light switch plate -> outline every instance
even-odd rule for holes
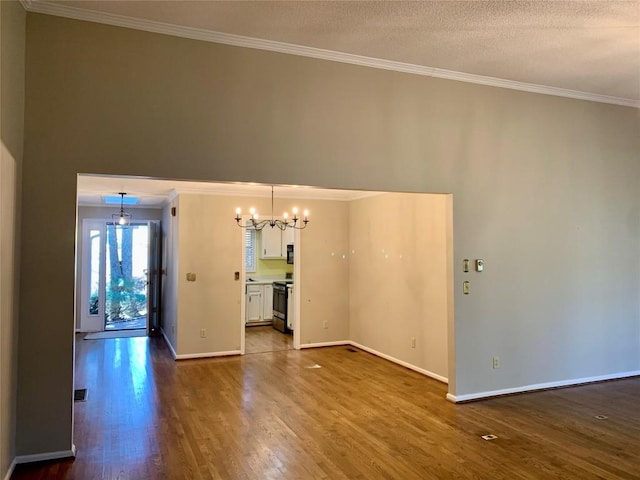
[[[467,295],[468,294],[470,293],[470,282],[468,281],[464,281],[463,284],[463,294]]]
[[[467,273],[468,271],[469,273],[469,259],[464,259],[463,262],[463,272]]]

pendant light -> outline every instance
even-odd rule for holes
[[[124,192],[117,193],[121,196],[121,204],[119,213],[112,214],[112,217],[114,225],[118,225],[123,227],[130,225],[132,217],[131,214],[124,211],[124,196],[127,194]]]

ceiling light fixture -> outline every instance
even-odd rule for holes
[[[258,220],[259,216],[255,208],[251,208],[249,212],[251,216],[246,225],[243,225],[241,215],[242,212],[240,208],[236,208],[236,215],[235,219],[239,227],[244,228],[251,228],[259,231],[268,226],[272,228],[276,227],[283,231],[288,228],[304,230],[309,222],[308,218],[309,214],[308,210],[304,210],[302,219],[297,217],[298,209],[294,207],[292,210],[293,216],[290,220],[288,212],[284,212],[282,220],[274,218],[274,187],[271,185],[271,218],[259,221]],[[298,225],[299,220],[302,224]]]
[[[131,214],[124,211],[124,196],[127,194],[124,192],[120,192],[118,193],[121,197],[120,212],[118,213],[112,214],[112,217],[114,225],[124,226],[128,226],[131,222],[132,216]]]

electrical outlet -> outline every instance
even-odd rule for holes
[[[416,339],[417,338],[413,337],[411,339],[411,348],[416,348]]]
[[[200,338],[206,338],[206,333],[207,333],[206,329],[201,329],[200,332]]]
[[[328,329],[328,320],[324,320],[323,323],[323,329]]]
[[[500,368],[500,359],[498,356],[494,356],[493,359],[493,369],[497,369]]]

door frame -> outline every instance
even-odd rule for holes
[[[294,271],[293,273],[295,293],[294,298],[294,319],[293,346],[295,350],[300,350],[300,281],[301,277],[300,273],[301,267],[300,262],[301,238],[300,229],[294,229]],[[246,301],[246,273],[245,269],[246,261],[246,254],[244,228],[238,228],[239,241],[241,246],[241,267],[239,271],[240,289],[241,300],[240,305],[240,355],[245,355]],[[242,215],[242,222],[244,226],[251,217],[249,215]]]
[[[80,309],[79,322],[76,326],[78,332],[100,332],[105,330],[104,317],[105,298],[104,277],[104,273],[106,266],[106,243],[104,239],[106,235],[106,228],[107,220],[103,219],[89,218],[85,218],[82,222],[81,238],[82,246],[82,254],[80,258],[80,271],[81,271],[79,292],[80,296]],[[98,301],[100,306],[96,315],[89,315],[89,303],[91,267],[91,239],[89,233],[91,229],[100,230],[100,257],[99,272]],[[94,316],[97,320],[92,320]]]
[[[79,304],[80,312],[77,317],[76,332],[105,332],[105,320],[104,309],[106,305],[105,297],[106,293],[105,277],[106,267],[106,245],[107,225],[112,221],[104,218],[86,218],[82,220],[81,235],[81,242],[82,248],[81,253],[78,257],[80,274],[79,290],[80,300]],[[160,324],[160,285],[161,251],[160,239],[161,233],[161,220],[141,220],[133,223],[135,225],[146,225],[148,229],[147,286],[147,318],[145,327],[147,335],[156,334]],[[90,230],[100,230],[100,255],[98,296],[99,308],[97,315],[89,315],[89,310],[91,263],[91,238],[89,234]],[[157,329],[152,330],[151,312],[152,304],[155,299],[156,306]],[[153,246],[155,242],[155,265],[152,265]],[[152,289],[155,289],[155,297],[152,297]],[[151,238],[153,234],[157,235],[156,239]]]

